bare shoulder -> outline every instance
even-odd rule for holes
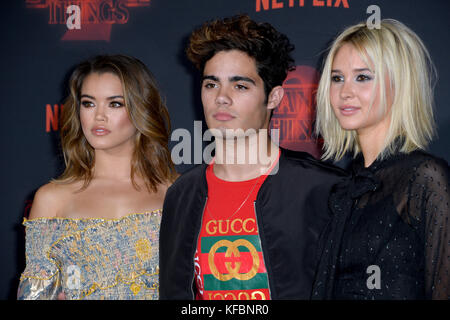
[[[40,187],[35,194],[31,210],[29,215],[29,219],[32,219],[45,217],[49,217],[49,218],[58,216],[63,204],[67,202],[73,192],[74,186],[70,184],[66,185],[58,184],[51,182]]]

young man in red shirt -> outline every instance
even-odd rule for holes
[[[235,299],[239,300],[274,299],[309,299],[320,253],[319,240],[329,218],[327,203],[330,188],[345,175],[341,170],[317,161],[309,154],[283,150],[273,143],[268,133],[270,118],[273,110],[279,105],[284,93],[282,84],[294,62],[289,53],[294,49],[287,37],[277,31],[269,23],[257,23],[246,16],[236,16],[231,18],[209,22],[192,33],[187,51],[188,57],[202,73],[201,95],[206,122],[215,137],[216,147],[214,160],[210,164],[199,165],[184,174],[168,189],[165,200],[160,235],[160,299]]]

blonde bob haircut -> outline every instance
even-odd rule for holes
[[[316,133],[322,135],[324,142],[322,159],[329,159],[340,160],[348,152],[353,152],[354,158],[361,151],[355,130],[346,130],[342,129],[333,111],[330,99],[331,72],[334,58],[339,49],[345,44],[351,44],[359,53],[361,58],[375,75],[374,91],[372,101],[376,98],[375,88],[379,87],[380,107],[380,112],[386,113],[388,109],[386,103],[386,84],[392,92],[392,104],[390,108],[390,125],[384,143],[378,156],[381,159],[396,152],[408,153],[417,149],[425,149],[434,136],[435,124],[433,118],[433,80],[436,73],[428,51],[419,37],[411,30],[399,21],[392,19],[383,19],[380,28],[369,29],[364,22],[347,28],[335,39],[330,48],[324,64],[317,94],[317,106]],[[389,83],[385,84],[385,79],[389,79]]]
[[[137,130],[134,140],[134,151],[131,164],[131,177],[134,188],[139,189],[135,181],[135,175],[142,177],[148,190],[156,192],[159,184],[174,180],[177,176],[168,147],[170,124],[169,114],[157,88],[156,82],[152,74],[142,62],[135,58],[124,55],[100,55],[79,64],[72,73],[69,82],[69,95],[65,101],[61,119],[61,126],[60,130],[61,142],[66,167],[61,176],[51,182],[63,184],[79,181],[83,182],[82,190],[88,186],[93,177],[93,170],[95,162],[95,152],[83,134],[80,119],[80,112],[81,90],[84,80],[89,74],[96,73],[100,74],[109,73],[116,75],[121,81],[126,108],[129,118]]]

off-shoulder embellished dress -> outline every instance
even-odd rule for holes
[[[312,295],[312,299],[380,299],[384,300],[399,299],[450,299],[450,239],[449,204],[450,200],[449,181],[449,167],[446,161],[420,151],[415,151],[409,154],[397,153],[382,160],[377,160],[366,169],[361,155],[352,163],[352,175],[346,180],[335,187],[330,194],[329,203],[333,215],[327,230],[324,234],[322,252]]]
[[[21,276],[18,291],[18,299],[56,299],[60,292],[64,292],[67,299],[158,299],[159,255],[159,232],[162,209],[150,212],[130,214],[118,219],[89,218],[85,219],[57,218],[38,218],[30,220],[25,219],[24,223],[26,234],[26,267]]]

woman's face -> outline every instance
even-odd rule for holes
[[[390,117],[388,116],[392,99],[389,83],[389,78],[385,76],[386,90],[386,95],[387,113],[382,110],[379,89],[379,85],[375,86],[375,76],[373,66],[366,65],[353,45],[349,44],[344,44],[336,53],[332,66],[330,92],[330,99],[333,110],[342,128],[346,130],[356,130],[359,135],[374,130],[386,132],[389,126]]]
[[[136,133],[136,129],[130,120],[126,109],[122,85],[120,79],[115,75],[111,73],[91,73],[84,79],[81,90],[80,119],[83,132],[87,140],[92,147],[97,150],[117,151],[133,149],[134,145],[133,139]]]

